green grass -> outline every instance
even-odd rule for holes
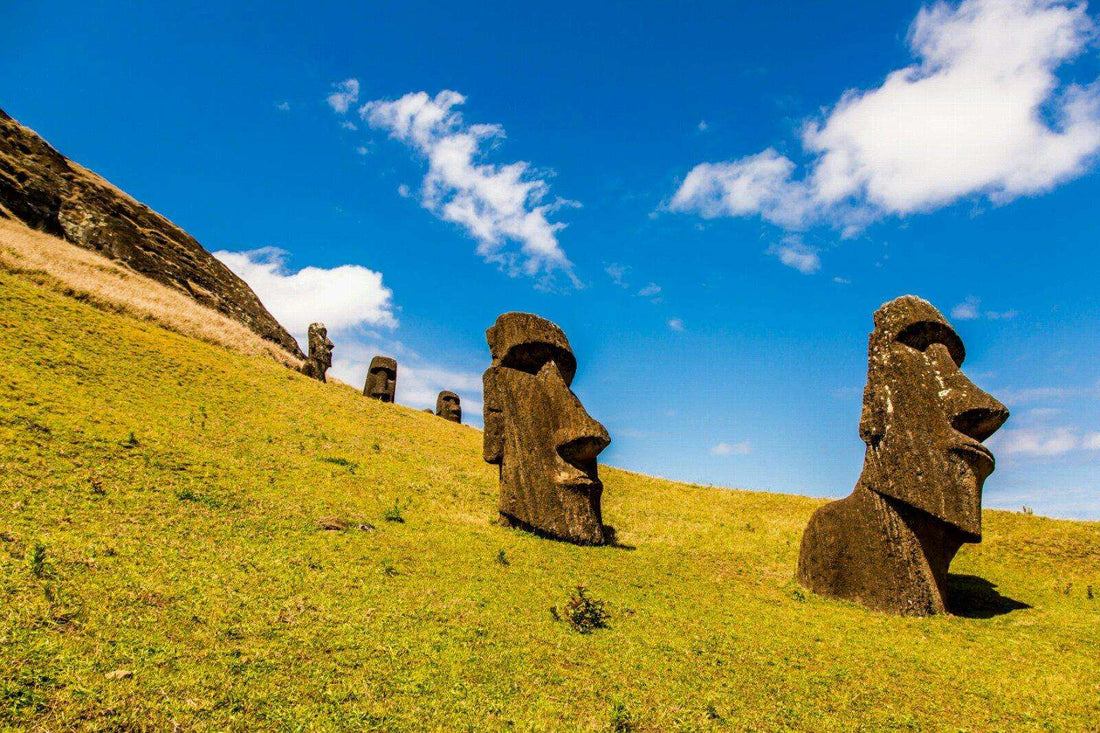
[[[813,596],[793,581],[800,535],[816,499],[684,485],[605,468],[605,519],[616,528],[621,547],[580,548],[496,526],[496,470],[481,461],[480,432],[410,409],[365,399],[351,388],[314,383],[266,359],[242,356],[59,295],[22,278],[0,274],[0,727],[95,728],[464,729],[468,728],[573,729],[843,728],[1058,729],[1097,726],[1100,706],[1100,525],[987,511],[985,543],[964,548],[951,569],[960,617],[899,619]],[[564,619],[579,585],[608,615],[605,625],[580,633]]]

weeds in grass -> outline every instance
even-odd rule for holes
[[[1023,506],[1022,507],[1022,513],[1029,516],[1034,514],[1033,509],[1025,505]]]
[[[496,562],[503,566],[509,566],[510,562],[504,550],[500,548],[496,556]]]
[[[104,496],[106,493],[101,480],[94,473],[89,476],[89,482],[91,486],[91,493],[96,496]]]
[[[382,574],[388,577],[394,577],[400,574],[394,563],[388,558],[383,558],[380,563],[380,566]]]
[[[616,733],[629,733],[637,729],[637,726],[633,716],[625,704],[620,700],[616,700],[612,706],[610,718],[610,729]]]
[[[347,468],[352,472],[358,467],[358,463],[342,457],[321,457],[320,460],[331,464]]]
[[[587,589],[582,585],[577,585],[574,592],[565,605],[564,611],[559,611],[558,606],[551,606],[550,613],[555,620],[566,620],[572,628],[579,633],[586,634],[600,628],[607,628],[610,614],[604,601],[592,598],[588,594]]]
[[[714,703],[709,701],[705,706],[704,713],[707,719],[717,722],[721,722],[725,720],[718,711]]]
[[[36,542],[28,558],[28,565],[31,572],[36,578],[43,578],[47,571],[47,566],[46,561],[47,551],[45,545],[40,542]]]
[[[222,501],[216,498],[201,494],[190,489],[182,489],[175,494],[180,501],[192,502],[201,504],[212,510],[220,509],[223,505]]]
[[[134,431],[130,430],[128,437],[123,443],[123,447],[130,448],[137,447],[139,443]]]
[[[399,501],[395,499],[394,504],[386,509],[383,514],[383,520],[396,523],[404,523],[405,521],[403,511],[408,508],[408,504],[402,505]]]
[[[1094,593],[1092,585],[1088,585],[1086,589],[1086,595],[1088,600],[1094,600]]]

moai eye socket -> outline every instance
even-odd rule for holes
[[[933,321],[920,321],[911,324],[902,329],[895,338],[897,342],[924,353],[932,344],[941,344],[945,346],[957,366],[961,366],[965,358],[965,349],[961,340],[952,328],[945,323]]]
[[[574,356],[569,352],[555,345],[543,343],[526,343],[513,346],[500,361],[501,367],[519,370],[532,375],[537,375],[545,365],[551,362],[555,362],[567,383],[571,383],[576,370],[576,361]]]

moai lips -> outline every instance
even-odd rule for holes
[[[395,398],[397,375],[397,363],[395,359],[383,356],[375,356],[371,361],[363,393],[366,396],[385,402],[394,402]]]
[[[304,375],[326,383],[326,372],[331,367],[334,344],[327,338],[327,330],[323,323],[314,323],[309,326],[308,333],[308,343],[309,355],[301,367],[301,371]]]
[[[947,612],[946,586],[948,566],[963,543],[981,542],[981,496],[983,484],[994,468],[993,454],[981,444],[1008,420],[1007,408],[972,383],[960,369],[966,354],[961,340],[939,311],[926,301],[905,295],[882,306],[874,315],[875,327],[869,338],[869,366],[859,433],[867,446],[862,474],[851,496],[822,507],[812,517],[802,539],[798,575],[801,583],[820,595],[849,599],[877,610],[906,615],[927,615]]]
[[[461,423],[462,413],[460,399],[458,395],[451,391],[444,390],[440,392],[437,398],[435,414],[447,420],[457,423]]]
[[[605,428],[588,414],[570,388],[576,369],[576,360],[562,329],[544,318],[524,313],[505,313],[486,334],[493,360],[484,377],[484,459],[500,466],[500,515],[507,523],[554,538],[581,544],[603,544],[607,541],[600,506],[603,486],[598,476],[597,457],[611,441]]]

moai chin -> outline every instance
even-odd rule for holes
[[[976,386],[960,369],[966,353],[960,338],[939,311],[928,302],[913,296],[902,296],[876,310],[868,351],[868,373],[859,432],[866,446],[864,468],[852,495],[816,510],[802,538],[798,571],[800,583],[821,595],[851,600],[876,610],[904,615],[945,614],[948,566],[963,543],[981,542],[981,494],[984,481],[994,470],[994,456],[982,443],[1000,428],[1009,416],[1006,407]]]
[[[371,361],[363,393],[366,396],[385,402],[394,402],[395,398],[397,375],[397,363],[395,359],[383,356],[375,356]]]
[[[500,515],[505,522],[543,535],[580,544],[603,545],[607,540],[602,520],[600,501],[603,487],[598,475],[597,457],[611,441],[604,426],[591,417],[570,388],[576,369],[576,360],[564,333],[558,326],[536,315],[512,312],[501,315],[486,333],[493,361],[484,374],[484,459],[500,467]]]
[[[302,365],[301,371],[304,375],[326,383],[326,372],[331,367],[334,344],[327,338],[327,330],[323,323],[312,323],[308,329],[308,347],[309,355]]]
[[[460,399],[458,395],[451,391],[444,390],[440,392],[437,398],[435,414],[447,420],[457,423],[461,423],[462,413]]]

